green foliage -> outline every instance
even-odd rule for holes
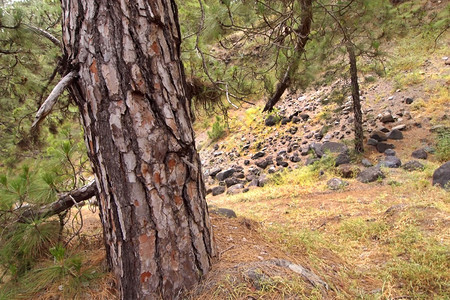
[[[438,160],[443,162],[450,161],[450,130],[448,129],[443,129],[439,131],[438,131],[437,135],[436,152],[436,156]]]
[[[222,118],[218,116],[216,116],[216,121],[213,123],[211,131],[207,131],[208,135],[212,142],[219,140],[220,138],[224,136],[225,132],[225,127],[223,124]]]

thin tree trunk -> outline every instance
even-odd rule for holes
[[[68,61],[68,70],[77,70],[79,76],[69,89],[80,110],[90,159],[96,177],[101,218],[109,262],[117,280],[121,299],[177,299],[180,292],[191,287],[209,271],[215,251],[211,227],[205,199],[205,193],[199,157],[195,148],[189,105],[186,95],[184,70],[180,60],[180,42],[181,38],[175,1],[171,0],[148,1],[126,0],[116,1],[62,0],[63,16],[63,42]]]
[[[352,43],[349,41],[346,42],[346,47],[349,57],[350,69],[351,81],[351,85],[353,104],[354,119],[355,135],[355,150],[360,153],[364,152],[363,141],[362,113],[361,109],[360,96],[358,80],[356,60],[356,57]]]
[[[297,71],[300,64],[301,58],[305,50],[306,44],[309,38],[309,34],[311,29],[312,17],[312,0],[300,0],[301,10],[302,8],[301,24],[300,28],[294,33],[297,35],[297,43],[295,47],[295,52],[289,64],[281,81],[278,83],[275,91],[271,97],[266,103],[263,112],[267,111],[271,111],[275,105],[280,99],[283,94],[286,90],[291,84],[291,80],[293,76]]]

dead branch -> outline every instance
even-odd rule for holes
[[[39,125],[51,111],[56,102],[58,98],[64,91],[66,87],[70,85],[72,81],[77,75],[76,71],[72,71],[62,78],[60,82],[54,87],[52,91],[48,97],[41,106],[36,114],[35,119],[31,127],[31,131],[32,133],[36,131]]]
[[[34,32],[50,40],[52,43],[61,48],[62,46],[61,41],[57,38],[47,31],[43,29],[37,27],[30,24],[22,24],[24,25]]]
[[[73,206],[81,202],[89,199],[95,196],[97,191],[96,182],[94,181],[80,188],[61,195],[58,200],[50,204],[39,207],[33,206],[25,207],[21,208],[22,212],[20,212],[19,217],[19,222],[26,223],[36,219],[44,218],[59,214],[69,209]]]

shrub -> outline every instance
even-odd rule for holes
[[[225,134],[225,130],[223,125],[222,123],[222,119],[218,116],[216,116],[216,121],[213,125],[211,131],[209,131],[207,132],[209,137],[213,142],[218,140]]]
[[[438,131],[437,135],[436,156],[439,161],[441,161],[445,162],[450,160],[450,130],[446,129],[441,129],[443,130]]]

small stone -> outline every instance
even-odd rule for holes
[[[414,102],[413,98],[408,97],[408,98],[405,99],[405,103],[408,104],[412,104]]]
[[[386,149],[384,153],[386,156],[395,156],[396,154],[396,152],[392,149]]]
[[[395,140],[399,140],[403,139],[403,135],[402,132],[396,129],[392,130],[388,135],[387,138],[390,139]]]
[[[426,151],[423,149],[419,149],[412,152],[412,157],[416,158],[417,159],[427,159],[428,156]]]
[[[400,124],[400,125],[393,127],[392,130],[397,130],[402,131],[406,129],[406,125],[404,124]]]
[[[375,146],[379,143],[376,139],[370,138],[369,138],[367,142],[367,145]]]
[[[215,196],[221,194],[223,194],[225,191],[225,187],[223,186],[215,186],[217,187],[213,187],[212,190],[212,195]]]
[[[229,218],[236,218],[237,216],[235,212],[233,210],[225,208],[212,208],[208,210],[210,211],[208,212],[223,216]]]
[[[378,130],[374,131],[373,131],[370,136],[371,139],[374,139],[380,142],[385,141],[386,141],[388,137],[387,136],[386,134]]]
[[[383,153],[388,149],[393,149],[396,147],[392,144],[390,144],[379,142],[376,146],[378,152]]]

